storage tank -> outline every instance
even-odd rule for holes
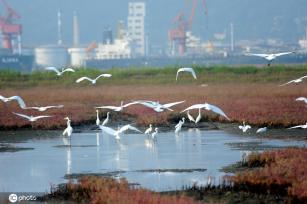
[[[86,49],[87,48],[69,48],[68,51],[70,55],[70,64],[73,66],[77,67],[81,67],[85,65],[85,60],[87,56]]]
[[[37,66],[39,67],[43,67],[52,66],[59,67],[66,66],[68,62],[68,55],[67,48],[63,46],[55,45],[46,45],[48,46],[43,46],[35,48],[35,61]]]

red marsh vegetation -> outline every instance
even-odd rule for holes
[[[253,154],[248,157],[247,163],[248,167],[257,168],[239,173],[229,178],[233,183],[235,187],[257,193],[266,193],[287,196],[293,199],[294,203],[302,202],[307,202],[307,148],[290,148],[286,149],[269,151],[259,154]]]
[[[23,110],[19,108],[16,102],[4,103],[0,101],[0,127],[3,129],[26,127],[30,127],[38,129],[54,129],[62,127],[66,124],[63,118],[69,116],[75,125],[83,123],[93,123],[96,116],[94,106],[113,105],[119,106],[121,101],[127,102],[144,99],[158,101],[162,103],[185,100],[185,103],[176,106],[173,112],[169,111],[158,114],[147,108],[139,105],[134,105],[124,109],[124,117],[135,117],[136,121],[139,125],[148,125],[149,123],[160,124],[167,124],[178,121],[181,116],[180,111],[193,104],[206,102],[219,106],[231,118],[231,122],[241,122],[244,120],[249,123],[254,125],[285,126],[304,124],[307,120],[307,109],[304,103],[295,101],[296,97],[307,96],[307,90],[303,84],[299,85],[292,85],[281,87],[274,83],[267,83],[263,84],[259,83],[228,83],[224,84],[214,83],[207,86],[174,84],[164,85],[114,85],[86,86],[52,87],[47,86],[26,88],[11,89],[7,88],[1,90],[1,94],[5,96],[20,95],[25,101],[27,106],[64,105],[63,109],[52,109],[44,112],[40,112],[33,110]],[[12,112],[22,113],[36,115],[51,115],[55,117],[40,120],[32,124],[12,114]],[[214,121],[226,122],[226,119],[218,116],[207,111],[202,112],[204,119],[209,118]],[[110,113],[113,119],[121,119],[123,115],[115,114]],[[101,110],[101,117],[104,117],[107,110]],[[190,113],[197,115],[198,110],[195,110]]]

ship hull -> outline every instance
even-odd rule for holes
[[[11,70],[23,72],[31,72],[34,66],[34,56],[32,55],[0,55],[0,70]]]

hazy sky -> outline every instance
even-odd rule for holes
[[[253,39],[276,38],[282,39],[288,43],[293,43],[297,42],[298,38],[303,36],[305,27],[307,27],[307,0],[207,0],[208,16],[204,16],[204,10],[200,0],[199,0],[193,25],[193,33],[205,40],[212,40],[215,32],[224,32],[229,33],[229,23],[233,22],[235,26],[235,33],[236,39]],[[115,32],[115,27],[118,20],[126,20],[129,0],[6,0],[22,17],[19,22],[23,25],[23,34],[22,38],[25,45],[36,45],[57,43],[57,13],[58,9],[62,9],[63,33],[63,39],[64,43],[70,45],[72,42],[72,18],[74,9],[79,13],[80,35],[80,42],[86,45],[92,41],[102,41],[102,32],[105,27],[111,26]],[[146,26],[152,45],[167,45],[167,31],[172,25],[172,19],[182,10],[189,16],[192,0],[146,0],[147,7]],[[2,10],[3,15],[3,5],[1,5]]]

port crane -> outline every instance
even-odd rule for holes
[[[18,45],[19,51],[21,50],[20,39],[20,38],[22,31],[22,26],[19,24],[14,23],[14,21],[19,19],[21,18],[19,14],[11,7],[8,4],[5,0],[1,0],[1,3],[4,5],[5,9],[5,15],[1,15],[0,18],[0,31],[2,35],[3,39],[2,44],[3,44],[3,48],[7,49],[12,52],[13,50],[12,42],[17,36],[18,40]]]
[[[184,13],[182,10],[172,21],[172,23],[175,24],[175,28],[170,29],[168,32],[168,37],[171,44],[172,50],[175,51],[175,47],[178,47],[178,54],[181,56],[185,54],[186,50],[186,38],[187,38],[186,34],[188,30],[191,30],[193,22],[193,18],[194,18],[198,0],[193,0],[190,14],[188,19],[186,20],[184,17]],[[205,0],[202,0],[202,4],[204,8],[204,12],[206,16],[208,13],[207,9],[206,2]]]

